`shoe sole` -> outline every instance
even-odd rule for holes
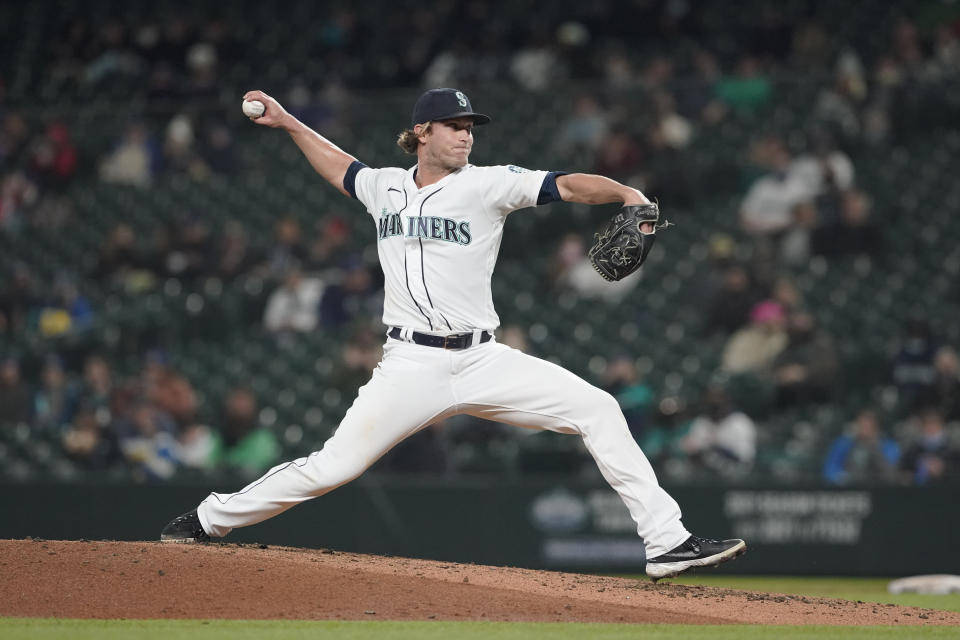
[[[208,540],[204,540],[192,537],[187,538],[179,537],[165,536],[161,536],[160,542],[169,543],[201,543],[208,542]]]
[[[655,582],[661,579],[674,577],[690,569],[700,567],[714,567],[742,555],[746,550],[746,543],[742,541],[726,550],[708,557],[685,561],[666,563],[647,563],[646,568],[646,573]]]

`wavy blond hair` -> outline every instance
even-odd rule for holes
[[[418,139],[419,135],[423,135],[429,133],[432,126],[432,122],[428,122],[424,124],[420,134],[415,133],[414,129],[407,129],[403,131],[398,135],[397,144],[405,153],[412,154],[416,154],[420,143]]]

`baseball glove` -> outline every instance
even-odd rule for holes
[[[613,219],[608,222],[595,236],[596,240],[588,255],[594,268],[606,281],[619,281],[634,272],[641,266],[654,244],[656,230],[670,223],[659,224],[659,206],[655,203],[636,205],[624,205]],[[642,230],[642,225],[650,223],[652,231],[647,232]]]

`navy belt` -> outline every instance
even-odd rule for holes
[[[420,333],[413,331],[410,337],[415,344],[426,346],[455,350],[464,349],[472,346],[473,342],[474,333],[472,332],[444,336],[440,336]],[[397,327],[391,327],[387,335],[391,338],[401,340],[402,330]],[[484,343],[490,341],[492,337],[491,333],[485,330],[480,333],[479,343]]]

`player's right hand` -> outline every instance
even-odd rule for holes
[[[276,99],[259,90],[252,90],[245,93],[243,97],[245,101],[257,100],[263,103],[265,107],[263,115],[256,119],[252,119],[256,124],[274,127],[282,127],[289,117],[289,115]]]

